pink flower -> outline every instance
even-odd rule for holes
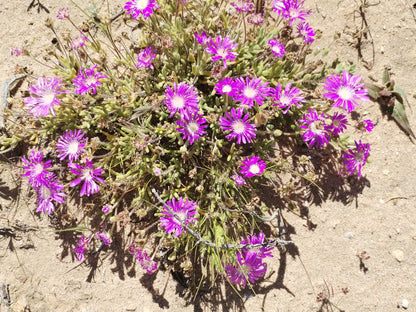
[[[252,24],[257,25],[259,25],[263,23],[264,21],[263,14],[261,13],[252,13],[247,17],[247,21]]]
[[[226,68],[227,66],[227,60],[231,61],[235,60],[238,54],[232,50],[238,46],[238,44],[234,44],[234,40],[229,37],[225,37],[217,36],[215,40],[211,38],[207,41],[207,48],[205,49],[208,53],[213,54],[211,59],[213,63],[218,60],[223,60],[223,67]]]
[[[336,102],[332,106],[337,107],[342,106],[344,110],[345,110],[349,113],[354,110],[356,106],[358,106],[357,100],[369,101],[367,89],[363,89],[364,83],[360,83],[361,77],[351,75],[346,71],[344,69],[342,77],[338,76],[330,75],[324,85],[324,89],[330,92],[324,94],[326,98]]]
[[[264,171],[266,169],[266,165],[263,160],[260,160],[258,156],[253,156],[251,157],[246,157],[242,162],[240,173],[244,175],[244,176],[248,178],[257,175],[261,175]]]
[[[55,206],[53,202],[61,203],[65,203],[64,197],[67,195],[61,191],[64,189],[63,185],[58,182],[56,177],[53,173],[49,173],[45,178],[45,179],[41,181],[40,185],[36,187],[38,195],[38,207],[35,212],[43,212],[49,215],[55,210]]]
[[[24,98],[25,103],[25,107],[30,108],[29,113],[33,114],[36,117],[43,116],[47,116],[51,112],[53,116],[56,116],[54,106],[58,105],[62,102],[56,97],[61,94],[68,93],[68,91],[64,91],[60,90],[62,87],[61,82],[63,81],[55,77],[45,78],[39,77],[37,81],[37,85],[32,85],[29,89],[30,93],[37,96],[35,97],[28,97]]]
[[[29,157],[28,161],[23,157],[20,159],[27,165],[22,167],[27,170],[22,176],[29,176],[29,182],[32,186],[36,187],[40,186],[45,179],[49,172],[47,169],[51,167],[51,159],[43,163],[43,153],[39,150],[33,150]]]
[[[103,232],[100,232],[96,233],[97,238],[101,240],[102,240],[105,245],[110,245],[111,241],[107,234]]]
[[[78,159],[82,153],[85,149],[84,148],[86,144],[87,138],[84,138],[85,133],[78,129],[74,131],[70,130],[65,132],[64,134],[60,136],[56,145],[58,153],[58,157],[61,161],[68,156],[69,163]]]
[[[102,212],[106,214],[110,212],[111,210],[111,206],[107,205],[102,208]]]
[[[268,45],[269,43],[271,45],[271,49],[274,54],[279,57],[282,58],[286,52],[285,48],[283,44],[279,42],[280,41],[276,39],[272,39],[268,41]]]
[[[280,83],[277,83],[276,88],[272,89],[271,94],[274,101],[273,106],[277,106],[281,109],[283,109],[283,114],[287,113],[292,105],[296,105],[299,107],[303,107],[299,102],[304,102],[304,98],[301,94],[303,93],[297,88],[291,86],[291,83],[288,83],[283,91]]]
[[[358,176],[361,177],[361,169],[365,164],[369,155],[370,148],[370,144],[363,144],[360,139],[360,141],[359,142],[355,141],[356,150],[349,149],[348,152],[344,153],[342,156],[345,160],[343,163],[349,175],[353,175],[356,170],[358,172]]]
[[[304,114],[303,119],[297,120],[304,124],[299,127],[307,130],[302,134],[303,141],[311,147],[315,145],[319,148],[325,146],[328,142],[329,138],[329,134],[328,129],[326,123],[326,118],[322,112],[319,116],[315,108],[313,110],[309,108],[308,113]]]
[[[248,282],[254,284],[258,279],[264,275],[267,269],[267,265],[262,262],[262,258],[250,257],[245,258],[243,254],[239,252],[237,255],[237,262],[234,266],[226,265],[225,269],[227,277],[232,284],[240,285],[244,288]]]
[[[187,140],[189,143],[191,145],[199,140],[206,132],[205,130],[208,126],[205,119],[204,119],[202,114],[193,113],[195,114],[189,114],[187,112],[175,123],[180,127],[175,129],[183,134],[183,140]]]
[[[88,249],[89,247],[89,243],[91,239],[93,236],[91,235],[88,239],[83,235],[79,240],[78,244],[73,250],[73,252],[77,255],[76,257],[79,262],[80,262],[83,260],[85,249]]]
[[[256,130],[256,124],[249,124],[249,113],[246,113],[243,117],[244,111],[242,107],[238,109],[232,108],[230,113],[225,111],[225,117],[220,117],[219,122],[221,129],[225,131],[231,130],[230,134],[226,135],[226,138],[230,141],[237,137],[237,144],[243,143],[244,144],[250,143],[256,136],[255,132]]]
[[[161,225],[164,227],[167,234],[174,232],[174,236],[177,237],[182,235],[182,231],[186,234],[186,228],[182,228],[182,224],[188,225],[194,224],[197,219],[193,216],[196,214],[197,203],[186,199],[184,200],[181,196],[178,201],[173,197],[162,210],[163,217],[160,217]],[[174,216],[175,213],[177,217]]]
[[[92,91],[92,94],[96,94],[96,87],[102,84],[100,80],[101,79],[106,78],[108,77],[104,75],[100,72],[95,73],[95,70],[97,66],[97,64],[96,64],[90,69],[86,69],[84,72],[81,68],[79,73],[76,78],[72,80],[76,89],[75,88],[75,93],[81,94],[85,94],[89,92],[90,91]]]
[[[331,125],[327,126],[326,128],[330,133],[331,131],[334,135],[338,135],[338,134],[343,132],[347,127],[348,122],[346,117],[344,114],[340,114],[336,112],[333,116]]]
[[[124,7],[128,14],[132,15],[133,18],[136,19],[138,18],[140,14],[142,14],[144,19],[148,18],[149,17],[153,14],[153,10],[160,8],[155,0],[133,0],[126,2],[126,3]]]
[[[215,90],[216,90],[218,94],[225,94],[229,96],[233,96],[235,94],[236,88],[236,84],[233,78],[227,77],[220,80],[219,80],[215,86]]]
[[[241,105],[246,105],[250,108],[252,108],[254,104],[254,100],[260,107],[263,103],[270,94],[270,89],[268,86],[268,82],[262,83],[261,78],[255,78],[251,79],[247,76],[245,80],[241,77],[236,79],[235,84],[235,92],[233,96],[233,100],[240,102]]]
[[[61,20],[69,17],[69,9],[68,7],[64,7],[59,9],[57,14],[57,18]]]
[[[301,22],[297,27],[297,32],[304,40],[306,44],[312,43],[315,39],[315,34],[314,30],[310,27],[308,23],[304,22]]]
[[[174,82],[173,89],[168,86],[165,93],[166,98],[164,103],[167,107],[168,111],[171,111],[170,117],[174,116],[176,112],[179,112],[181,116],[184,116],[185,112],[187,112],[190,114],[197,113],[199,109],[198,108],[198,96],[194,86],[186,83],[179,83],[178,85]]]
[[[137,248],[132,244],[129,249],[129,252],[134,256],[135,256],[141,266],[146,272],[147,274],[151,274],[155,271],[157,270],[157,263],[150,258],[151,257],[147,255],[147,252],[141,249]]]
[[[244,178],[237,174],[237,173],[233,173],[235,174],[231,177],[235,182],[236,184],[240,186],[245,184],[245,182]]]
[[[150,46],[149,46],[144,49],[141,49],[138,55],[138,64],[136,64],[136,67],[140,68],[144,68],[148,67],[153,70],[154,68],[152,64],[152,62],[156,57],[155,50]]]
[[[95,180],[104,184],[106,183],[102,178],[98,177],[102,175],[102,168],[94,169],[92,162],[87,159],[85,161],[85,167],[78,164],[73,163],[69,163],[70,170],[73,174],[81,176],[69,183],[71,188],[77,185],[82,181],[84,181],[83,185],[80,192],[80,197],[85,195],[90,196],[90,195],[98,192],[99,190],[98,184],[95,181]]]
[[[367,120],[363,120],[364,124],[365,122],[365,127],[368,132],[370,132],[374,129],[374,125],[372,121],[369,119]]]
[[[71,47],[72,45],[73,50],[77,50],[83,46],[84,46],[87,40],[88,40],[86,36],[81,33],[79,35],[74,38],[71,42]]]

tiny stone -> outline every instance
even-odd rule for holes
[[[384,204],[385,203],[383,199],[381,198],[380,197],[379,202],[380,204]]]
[[[381,46],[380,51],[381,54],[384,54],[385,51],[384,46]]]
[[[408,300],[404,299],[403,298],[401,306],[405,309],[407,309],[409,305],[409,304]]]
[[[345,237],[350,239],[354,238],[354,236],[352,232],[347,232],[343,235],[345,235]]]
[[[387,169],[386,169],[381,172],[385,175],[388,175],[389,174],[389,170]]]
[[[383,25],[383,30],[386,30],[387,29],[385,25]]]
[[[404,252],[401,250],[396,250],[392,251],[392,255],[398,262],[402,262],[404,259]]]
[[[396,229],[397,234],[400,234],[401,233],[401,229],[399,228]]]

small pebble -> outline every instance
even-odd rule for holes
[[[352,232],[346,232],[344,235],[345,237],[350,239],[354,238],[354,236]]]
[[[396,229],[397,234],[400,234],[401,233],[401,229],[399,228]]]
[[[407,309],[409,305],[409,304],[408,300],[404,299],[403,298],[401,305],[404,309]]]
[[[398,262],[402,262],[404,259],[404,252],[401,250],[396,249],[398,250],[393,250],[391,254],[392,254],[392,255]]]

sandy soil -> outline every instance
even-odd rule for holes
[[[47,217],[34,214],[35,205],[33,196],[19,178],[22,172],[14,160],[21,156],[17,150],[15,158],[3,159],[0,169],[0,227],[14,227],[15,237],[0,236],[0,282],[9,285],[10,298],[14,303],[12,311],[227,311],[236,310],[261,311],[337,311],[337,307],[345,311],[390,311],[403,310],[402,300],[409,300],[408,311],[416,311],[416,222],[415,203],[416,167],[415,146],[393,121],[382,115],[377,103],[369,102],[358,107],[358,113],[373,120],[376,125],[372,133],[365,135],[365,141],[371,144],[371,161],[364,169],[364,187],[355,189],[340,196],[333,196],[318,206],[310,206],[310,220],[314,225],[312,230],[298,216],[288,213],[284,216],[294,230],[291,238],[295,241],[297,253],[276,254],[268,263],[269,267],[265,280],[256,289],[256,296],[247,290],[240,299],[228,290],[199,295],[193,303],[189,303],[182,297],[183,289],[168,272],[159,271],[155,276],[143,276],[123,263],[124,258],[113,259],[108,251],[100,253],[96,272],[83,265],[78,265],[68,247],[51,227]],[[385,65],[390,68],[397,85],[407,91],[412,109],[407,111],[410,123],[416,130],[416,112],[414,108],[416,91],[416,22],[406,0],[390,1],[381,0],[380,4],[361,8],[369,28],[361,28],[360,1],[307,0],[307,5],[314,10],[314,16],[309,19],[311,25],[323,32],[322,37],[313,43],[313,47],[329,48],[328,61],[337,57],[357,64],[357,72],[368,82],[372,76],[380,80]],[[27,56],[12,57],[9,50],[31,44],[33,52],[48,47],[52,36],[43,24],[47,17],[55,18],[58,8],[70,5],[70,1],[40,0],[51,13],[35,8],[27,12],[31,0],[0,1],[0,83],[13,76],[16,65],[31,68],[37,76],[48,72],[48,68],[43,67]],[[356,43],[363,30],[361,48],[364,60],[359,60]],[[372,41],[375,49],[374,67],[368,69],[372,62]],[[120,8],[126,1],[116,0],[113,5]],[[363,253],[371,258],[360,261],[359,255]],[[25,80],[20,90],[27,89],[28,84]],[[320,295],[329,300],[317,302]],[[64,27],[55,21],[58,30]],[[7,311],[3,302],[0,311]],[[6,165],[9,160],[15,165]]]

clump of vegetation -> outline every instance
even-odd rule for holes
[[[240,287],[256,283],[267,272],[266,258],[273,256],[275,246],[281,250],[290,243],[281,212],[285,209],[299,211],[301,202],[322,194],[327,175],[333,175],[348,183],[347,176],[360,176],[369,155],[370,145],[343,135],[353,120],[348,116],[360,103],[369,99],[360,77],[353,75],[354,67],[343,64],[328,66],[312,55],[311,43],[315,40],[315,32],[306,21],[311,12],[303,8],[303,1],[291,0],[257,1],[257,5],[248,0],[225,1],[211,0],[133,0],[126,2],[123,12],[112,15],[108,8],[75,6],[85,14],[87,21],[79,27],[71,20],[71,10],[64,8],[59,11],[56,21],[49,20],[47,25],[56,37],[54,49],[49,52],[50,61],[56,60],[51,76],[37,78],[30,87],[22,105],[35,128],[24,130],[20,124],[12,124],[7,135],[1,137],[2,148],[6,149],[22,141],[34,144],[35,148],[22,158],[25,174],[38,196],[37,212],[50,215],[64,228],[83,234],[73,249],[78,261],[87,261],[116,238],[124,249],[136,258],[147,273],[152,274],[160,267],[171,267],[189,278],[188,288],[195,291],[203,285],[210,286],[220,278]],[[58,33],[53,23],[68,23],[76,29],[71,33]],[[371,119],[358,123],[371,132]]]

